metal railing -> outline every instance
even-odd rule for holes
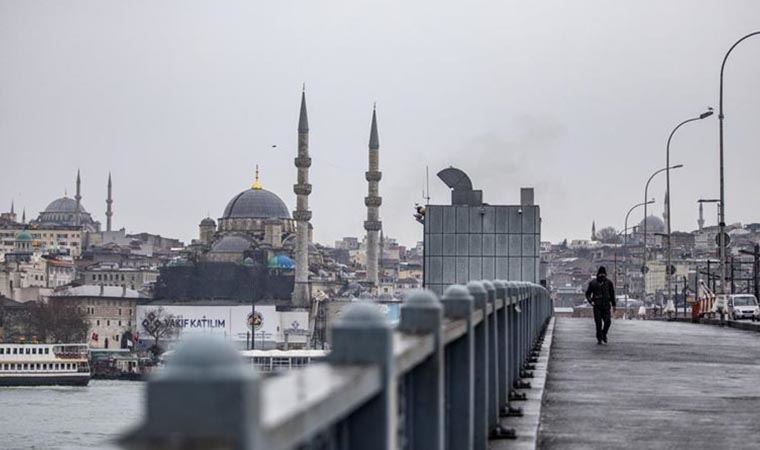
[[[165,368],[147,384],[146,418],[141,426],[121,438],[121,444],[128,448],[337,449],[485,449],[489,438],[514,438],[514,430],[503,429],[499,424],[500,417],[521,414],[511,403],[526,398],[515,389],[530,387],[521,377],[530,377],[531,362],[535,362],[534,346],[539,344],[553,309],[547,291],[539,285],[521,282],[484,281],[449,286],[440,301],[430,290],[411,293],[401,308],[400,322],[395,330],[374,306],[364,303],[353,304],[331,328],[332,348],[327,362],[314,364],[273,378],[261,379],[243,365],[236,351],[219,340],[205,339],[188,340],[178,349]]]

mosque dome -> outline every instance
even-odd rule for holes
[[[216,227],[216,223],[212,218],[208,217],[207,217],[200,222],[200,226],[203,226]]]
[[[45,208],[44,212],[49,213],[75,213],[77,210],[77,204],[75,199],[64,196],[53,201]],[[79,210],[82,213],[86,212],[83,206],[80,204]]]
[[[290,219],[290,213],[286,205],[281,198],[272,192],[261,188],[252,188],[242,192],[234,197],[227,205],[224,211],[223,219],[248,218],[252,218],[263,219],[267,218]]]
[[[654,215],[650,215],[639,223],[639,232],[643,233],[644,231],[645,220],[646,220],[646,229],[647,233],[660,233],[665,231],[665,226],[664,221],[660,218]]]
[[[228,235],[217,241],[212,245],[211,252],[214,253],[243,253],[251,248],[251,242],[247,239],[241,236],[233,235]]]
[[[269,258],[267,266],[270,268],[276,268],[291,269],[295,267],[294,261],[289,257],[285,255],[276,255]]]
[[[32,239],[31,235],[25,230],[23,230],[16,235],[16,240],[19,241],[31,241]]]

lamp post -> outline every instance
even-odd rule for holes
[[[625,217],[624,228],[623,232],[624,238],[624,244],[623,246],[627,253],[627,248],[628,222],[629,217],[632,211],[639,207],[654,203],[656,201],[652,198],[651,200],[636,204],[629,209]],[[628,281],[626,276],[624,279],[624,292],[626,301],[625,318],[627,318],[628,312],[628,306],[629,286]],[[627,260],[624,260],[624,268],[626,265]],[[646,223],[646,217],[645,220]]]
[[[672,250],[671,239],[671,206],[672,198],[670,190],[670,178],[669,174],[670,158],[670,146],[673,136],[680,127],[688,123],[704,119],[713,115],[712,108],[708,108],[708,110],[698,116],[682,121],[673,129],[668,138],[666,148],[666,181],[667,203],[666,207],[667,215],[666,221],[667,243],[667,261],[666,272],[667,294],[667,308],[669,312],[674,306],[672,298],[671,281]]]
[[[725,55],[721,65],[720,76],[719,99],[719,146],[720,168],[720,192],[719,215],[719,236],[720,258],[721,286],[720,293],[726,294],[725,288],[726,280],[726,253],[725,230],[725,203],[724,180],[724,130],[723,126],[724,118],[723,102],[724,82],[724,70],[728,57],[737,45],[750,37],[760,35],[760,31],[755,31],[742,37],[731,46]]]
[[[674,166],[667,166],[652,173],[645,185],[644,198],[644,218],[643,225],[644,229],[643,232],[644,236],[643,245],[643,257],[642,255],[643,262],[642,266],[643,284],[643,291],[644,302],[646,302],[647,293],[646,290],[646,277],[648,269],[647,266],[647,214],[647,209],[648,187],[653,178],[658,174],[671,169],[676,169],[684,167],[682,163]]]
[[[251,350],[255,349],[255,319],[256,315],[255,306],[255,287],[256,289],[255,272],[254,268],[255,264],[254,261],[250,256],[244,259],[242,264],[247,268],[253,279],[252,288],[250,328],[251,326],[251,339],[250,348]]]

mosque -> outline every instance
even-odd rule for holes
[[[214,262],[241,262],[255,251],[264,252],[268,267],[292,269],[296,266],[292,257],[295,250],[296,224],[283,200],[276,194],[263,188],[257,166],[255,179],[250,188],[243,191],[236,195],[229,201],[217,223],[210,217],[204,218],[199,225],[199,241],[203,246],[205,251],[202,255],[202,260]],[[312,244],[310,248],[314,254],[316,249]]]
[[[78,170],[76,181],[76,194],[74,198],[71,198],[65,193],[63,197],[54,200],[46,207],[44,211],[40,212],[37,218],[31,221],[30,225],[34,228],[77,227],[83,231],[92,233],[100,231],[101,226],[100,222],[94,220],[89,212],[87,212],[82,204],[81,187],[81,177]],[[108,200],[110,203],[110,185],[111,183],[109,174],[109,193]]]
[[[186,260],[178,261],[162,269],[156,288],[157,298],[172,299],[176,301],[193,301],[207,299],[224,299],[250,303],[250,299],[287,301],[289,305],[298,308],[307,308],[311,305],[312,287],[310,280],[325,263],[326,258],[313,242],[313,230],[308,200],[313,187],[309,182],[309,170],[312,162],[309,153],[309,131],[305,92],[302,93],[298,125],[298,151],[294,161],[297,173],[293,191],[296,195],[296,209],[291,213],[280,196],[264,188],[257,165],[254,180],[249,188],[233,196],[227,203],[221,216],[216,220],[207,216],[200,221],[198,239]],[[364,224],[371,242],[368,249],[367,280],[376,285],[379,248],[378,234],[380,229],[378,183],[381,177],[378,161],[379,144],[376,114],[373,109],[369,147],[369,170],[365,175],[369,188],[365,203],[369,218]]]

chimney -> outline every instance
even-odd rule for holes
[[[520,206],[534,206],[534,188],[521,188],[521,201]]]

